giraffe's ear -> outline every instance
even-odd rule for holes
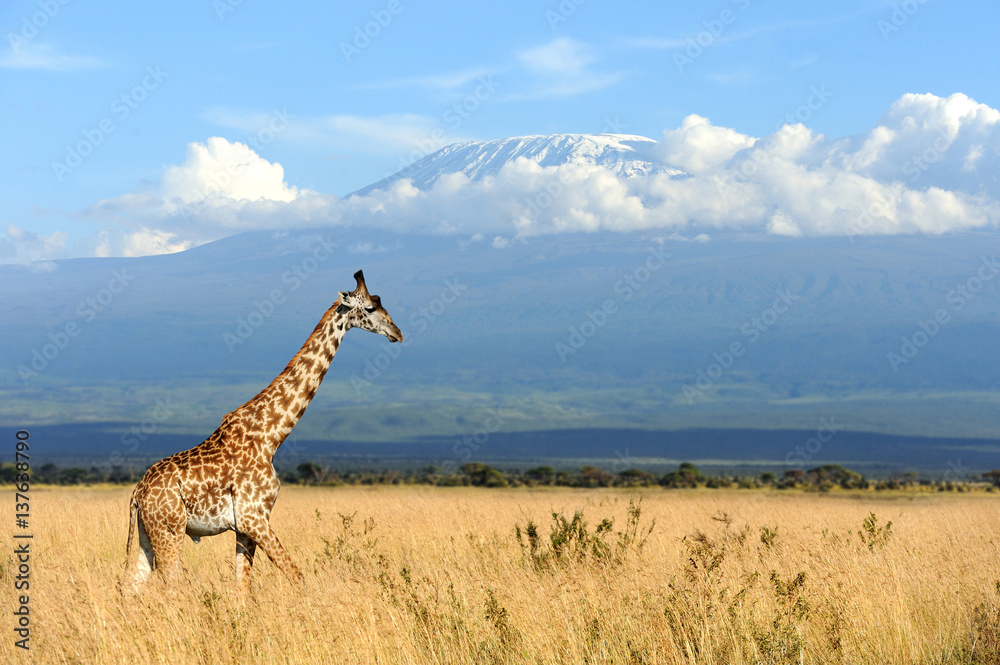
[[[342,313],[351,309],[354,305],[354,300],[353,295],[347,292],[339,292],[339,300],[338,313]]]

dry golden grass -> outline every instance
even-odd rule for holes
[[[816,494],[697,490],[693,491],[509,490],[379,487],[322,489],[283,488],[271,522],[307,579],[306,589],[297,592],[262,554],[257,558],[254,601],[243,606],[234,595],[234,536],[227,534],[184,545],[184,577],[173,590],[153,583],[138,600],[120,597],[127,523],[127,489],[33,490],[32,660],[13,646],[11,613],[6,609],[0,662],[69,663],[787,663],[990,663],[1000,658],[1000,509],[996,495]],[[554,558],[539,564],[518,543],[513,527],[535,521],[546,552],[553,509],[569,517],[582,508],[591,535],[603,517],[615,518],[606,557]],[[642,496],[642,525],[656,524],[641,552],[634,542],[618,552],[616,535],[626,523],[630,498]],[[873,532],[892,520],[891,534],[868,545],[857,535],[870,511],[879,518]],[[4,589],[12,589],[9,547],[0,573]],[[12,543],[7,519],[1,537]],[[348,527],[338,514],[355,516]]]

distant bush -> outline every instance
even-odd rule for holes
[[[556,476],[556,470],[550,466],[540,466],[529,470],[524,473],[524,478],[531,483],[535,483],[543,485],[551,485],[555,482]]]
[[[705,481],[705,476],[694,464],[686,462],[680,464],[677,471],[667,474],[661,479],[661,484],[667,487],[677,488],[686,487],[694,487]]]
[[[747,490],[766,488],[782,490],[797,489],[809,491],[856,490],[896,490],[953,492],[994,491],[1000,488],[1000,468],[966,480],[918,480],[915,473],[874,481],[839,465],[825,465],[809,469],[787,469],[782,472],[764,471],[755,476],[705,475],[694,463],[682,462],[676,470],[659,477],[643,469],[631,468],[618,472],[607,471],[593,465],[586,465],[575,471],[547,466],[537,466],[524,471],[499,469],[480,462],[466,462],[455,472],[447,473],[434,464],[412,469],[338,470],[306,460],[292,469],[279,469],[281,483],[316,486],[359,485],[406,485],[467,486],[493,488],[531,486],[557,486],[583,488],[616,487],[627,488],[661,486],[668,489],[704,487],[714,489],[737,488]],[[52,485],[134,484],[146,469],[118,466],[86,469],[82,467],[61,468],[51,462],[31,469],[32,482]],[[0,483],[12,484],[16,473],[13,463],[0,464]]]
[[[471,485],[485,487],[506,487],[508,484],[507,480],[503,473],[499,470],[484,464],[478,463],[466,463],[461,468],[462,472],[468,477]]]

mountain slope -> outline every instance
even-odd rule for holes
[[[553,135],[516,137],[484,141],[477,141],[453,144],[415,162],[404,170],[357,191],[353,195],[363,196],[375,190],[386,189],[400,179],[410,179],[415,187],[422,190],[430,189],[443,175],[461,173],[474,180],[496,175],[507,164],[521,158],[533,160],[543,167],[559,166],[566,164],[589,164],[609,169],[618,176],[626,178],[663,173],[683,177],[684,171],[658,161],[655,155],[656,141],[640,136],[612,134],[558,134]]]
[[[141,422],[143,434],[194,436],[212,431],[223,414],[247,400],[278,374],[359,267],[407,337],[403,346],[355,330],[344,343],[320,392],[295,432],[305,440],[414,443],[476,433],[492,407],[503,410],[503,433],[583,429],[652,431],[702,427],[808,430],[827,418],[852,431],[1000,440],[1000,346],[1000,263],[983,249],[996,243],[990,233],[855,238],[787,238],[715,234],[705,243],[657,233],[562,233],[493,243],[479,236],[403,234],[356,225],[295,231],[243,233],[173,255],[58,261],[50,272],[0,265],[0,419],[23,426]],[[543,168],[568,164],[610,169],[623,177],[640,178],[651,173],[684,174],[657,160],[655,141],[623,135],[561,135],[469,143],[447,147],[399,175],[426,189],[450,174],[485,180],[524,158]],[[956,461],[997,451],[981,441],[953,454]],[[613,458],[619,442],[590,440]],[[734,439],[733,458],[747,459]],[[503,444],[497,435],[482,454]]]
[[[719,238],[706,243],[658,241],[640,234],[579,234],[539,238],[497,249],[482,241],[464,245],[452,237],[409,236],[361,229],[326,229],[308,232],[243,234],[176,255],[60,262],[58,270],[40,274],[9,266],[0,268],[0,330],[6,342],[0,349],[0,417],[24,424],[142,420],[158,399],[169,396],[176,408],[160,429],[199,432],[248,398],[278,374],[359,267],[407,336],[406,347],[352,331],[300,429],[312,439],[396,440],[474,430],[487,406],[511,405],[504,431],[568,427],[807,427],[832,416],[852,430],[978,437],[999,435],[994,403],[1000,400],[1000,348],[991,342],[1000,334],[1000,280],[985,280],[968,299],[955,293],[980,274],[984,236],[895,238],[850,244],[841,239],[751,241]],[[943,309],[949,318],[928,341],[916,334]],[[127,286],[112,294],[114,270],[128,278]],[[37,366],[38,374],[23,381],[17,368]],[[910,357],[896,368],[887,361],[889,352]],[[743,345],[739,357],[727,358],[734,341]],[[70,323],[80,331],[70,340],[62,335]],[[652,249],[670,254],[657,265]],[[903,350],[904,336],[921,346]],[[53,357],[36,363],[35,352]],[[684,386],[698,389],[690,400]]]

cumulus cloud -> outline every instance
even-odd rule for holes
[[[538,79],[538,85],[530,91],[508,95],[509,100],[535,99],[554,96],[559,97],[567,97],[602,89],[618,81],[620,77],[617,73],[601,73],[592,66],[599,60],[588,45],[565,37],[560,37],[542,45],[528,49],[518,53],[519,64]]]
[[[177,234],[157,229],[140,228],[134,231],[125,231],[118,229],[104,229],[91,241],[92,255],[100,257],[115,256],[142,256],[175,253],[189,248],[194,245],[192,241],[179,239]]]
[[[59,231],[48,234],[39,234],[22,229],[14,225],[8,225],[4,236],[0,236],[0,263],[17,264],[26,265],[36,270],[46,271],[54,268],[55,264],[49,263],[50,259],[66,258],[67,254],[66,241],[66,233]]]
[[[159,183],[112,199],[101,200],[80,213],[85,218],[115,222],[116,226],[106,228],[89,241],[93,256],[133,256],[176,252],[244,230],[281,227],[274,218],[283,205],[289,205],[305,193],[285,182],[283,167],[262,158],[245,144],[213,136],[204,143],[190,143],[182,164],[165,167]]]
[[[945,232],[977,228],[994,228],[1000,220],[1000,112],[958,93],[944,98],[931,95],[903,95],[879,120],[876,126],[862,135],[831,139],[800,124],[786,125],[766,137],[750,137],[729,128],[713,126],[707,119],[689,115],[678,129],[668,130],[651,151],[653,159],[682,168],[686,176],[663,173],[625,177],[603,166],[576,162],[544,167],[529,159],[514,159],[492,176],[472,181],[459,174],[440,179],[427,191],[414,190],[404,179],[391,189],[344,202],[343,220],[362,219],[368,224],[406,224],[419,230],[527,236],[572,231],[663,229],[674,232],[699,233],[727,230],[787,236],[855,235]]]
[[[661,159],[667,163],[676,165],[692,174],[703,173],[728,161],[739,151],[752,146],[755,140],[732,129],[714,126],[705,118],[692,114],[684,119],[680,128],[665,131],[657,151]]]
[[[205,144],[189,143],[185,161],[180,165],[166,168],[161,179],[159,195],[171,205],[185,205],[212,199],[222,202],[237,202],[267,200],[289,202],[297,197],[297,189],[284,183],[284,171],[280,164],[273,164],[263,159],[243,143],[231,143],[224,138],[212,137]]]
[[[756,138],[692,114],[638,157],[683,170],[661,168],[624,172],[613,165],[575,159],[546,167],[524,156],[511,159],[490,175],[474,178],[448,169],[423,190],[405,178],[363,196],[339,197],[289,186],[280,164],[268,162],[244,144],[216,138],[189,146],[183,163],[165,168],[159,183],[92,206],[81,214],[110,225],[91,241],[91,254],[112,255],[173,252],[244,230],[348,225],[491,239],[493,248],[502,249],[515,239],[542,234],[604,230],[662,230],[667,235],[699,237],[721,231],[793,236],[941,233],[973,228],[995,228],[1000,219],[1000,112],[959,93],[946,97],[909,93],[895,102],[869,132],[833,140],[800,124],[786,125],[769,135]],[[65,250],[58,236],[33,237],[9,231],[0,241],[0,261],[55,257]]]

